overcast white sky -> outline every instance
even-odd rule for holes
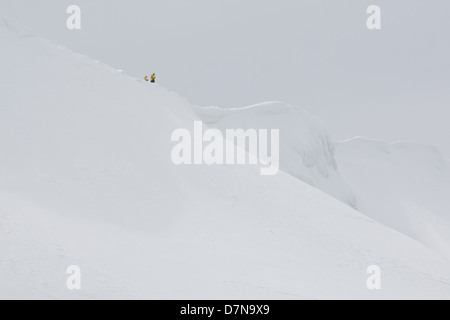
[[[196,105],[243,106],[267,100],[279,100],[303,107],[324,119],[336,140],[361,135],[388,140],[410,140],[438,145],[446,156],[450,157],[449,137],[450,99],[450,1],[446,0],[270,0],[70,0],[0,0],[0,12],[30,27],[42,36],[141,78],[146,74],[157,72],[160,84],[184,96]],[[66,27],[66,10],[69,4],[78,4],[82,10],[82,31],[69,31]],[[369,31],[366,27],[366,9],[371,3],[382,7],[382,31]]]

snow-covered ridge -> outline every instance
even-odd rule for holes
[[[17,33],[15,34],[25,36],[32,37],[37,37],[37,35],[30,29],[9,18],[4,16],[0,13],[0,27],[2,27],[6,28],[12,32]]]
[[[450,257],[450,167],[436,147],[430,145],[407,142],[386,143],[382,141],[359,137],[338,144],[336,157],[341,171],[356,194],[359,204],[359,210],[378,221],[399,231]]]
[[[280,129],[281,133],[281,169],[299,179],[335,197],[353,207],[357,207],[357,202],[352,193],[339,174],[334,158],[334,151],[335,145],[321,120],[304,110],[281,102],[267,102],[241,108],[229,109],[214,107],[203,108],[193,107],[198,115],[204,122],[212,127],[229,128]],[[107,69],[112,73],[111,77],[125,77],[139,82],[143,81],[129,77],[123,72],[85,56],[75,53],[65,47],[57,45],[36,35],[29,29],[7,18],[0,18],[1,26],[15,34],[25,38],[31,38],[30,48],[35,52],[41,53],[53,58],[67,54],[77,59],[78,69],[84,70],[89,65],[95,68]],[[29,81],[36,76],[35,81],[41,81],[40,77],[48,70],[33,70],[33,75],[27,74]],[[189,106],[188,110],[192,110],[191,104],[183,98],[171,92],[178,100],[184,100],[184,104]],[[179,126],[189,128],[193,125],[186,122]],[[94,85],[102,80],[96,79]],[[166,89],[157,86],[161,91]],[[16,74],[19,78],[24,76]],[[29,69],[35,69],[31,65]],[[191,119],[196,116],[190,115]]]
[[[261,177],[255,168],[244,166],[175,166],[170,161],[170,134],[179,127],[189,128],[197,118],[192,105],[183,98],[159,86],[125,76],[118,71],[34,37],[23,37],[4,25],[0,25],[0,277],[0,299],[28,298],[53,299],[304,299],[356,298],[360,299],[413,298],[444,299],[450,296],[450,264],[423,245],[370,219],[337,200],[283,172],[273,177]],[[333,167],[329,139],[315,121],[291,108],[275,108],[285,110],[274,116],[274,121],[306,140],[304,149],[297,150],[295,141],[287,145],[295,150],[293,158],[300,159],[307,175],[322,174]],[[367,266],[378,264],[384,272],[382,291],[369,291],[366,286]],[[66,289],[67,267],[74,264],[82,267],[82,291],[70,291]],[[262,127],[270,117],[264,109],[263,115],[256,117]],[[290,120],[286,113],[298,118],[300,130]]]
[[[246,107],[229,109],[216,107],[195,108],[200,118],[211,126],[224,130],[228,128],[255,129],[280,129],[280,152],[281,170],[335,197],[353,207],[357,206],[356,199],[340,175],[334,157],[335,145],[322,120],[301,108],[289,105],[282,102],[266,102]]]
[[[444,169],[448,167],[447,161],[445,160],[440,151],[436,146],[429,144],[418,143],[407,141],[398,141],[390,143],[384,141],[366,137],[360,137],[362,136],[339,142],[339,144],[348,146],[352,145],[359,148],[364,148],[368,151],[377,149],[387,154],[392,154],[401,151],[407,152],[411,154],[411,161],[415,158],[419,158],[429,165],[437,168]]]

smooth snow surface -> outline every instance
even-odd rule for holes
[[[450,257],[450,172],[448,161],[444,160],[438,149],[432,146],[403,142],[389,143],[360,137],[338,144],[336,157],[338,161],[340,171],[350,184],[355,193],[358,200],[358,209],[372,218],[401,232]]]

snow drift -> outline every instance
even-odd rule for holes
[[[368,218],[322,192],[283,172],[273,177],[260,177],[258,168],[238,166],[174,166],[170,158],[172,130],[182,127],[189,128],[197,118],[193,106],[184,99],[156,85],[151,86],[114,69],[49,43],[11,22],[0,19],[0,188],[0,298],[87,299],[113,298],[200,299],[429,298],[450,298],[450,263],[416,241]],[[383,291],[368,291],[366,268],[371,265],[379,265],[383,271]],[[66,290],[66,268],[76,264],[82,269],[82,291]],[[323,158],[314,153],[305,166]],[[307,177],[316,176],[301,166],[300,172]],[[317,171],[329,169],[329,158]],[[322,132],[319,127],[310,132]]]
[[[341,171],[354,191],[359,202],[359,210],[376,220],[401,232],[450,257],[450,173],[448,162],[444,160],[438,149],[433,146],[404,142],[390,143],[360,137],[338,144],[336,157]]]
[[[325,192],[351,206],[355,208],[357,204],[355,198],[347,185],[339,174],[334,156],[335,144],[321,120],[302,109],[279,102],[267,102],[247,107],[230,109],[216,107],[202,108],[196,108],[197,113],[201,119],[213,127],[224,130],[228,128],[255,129],[278,129],[280,133],[280,169],[285,172]]]

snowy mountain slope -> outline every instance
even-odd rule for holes
[[[347,180],[357,196],[360,211],[368,215],[374,219],[399,231],[445,254],[450,257],[450,167],[436,148],[432,146],[403,142],[389,144],[384,142],[365,138],[356,138],[338,144],[336,157],[341,172]]]
[[[72,53],[31,35],[19,26],[0,19],[0,187],[0,299],[19,298],[204,298],[240,299],[365,298],[450,298],[450,263],[416,241],[371,220],[322,192],[282,172],[272,177],[260,177],[258,168],[242,166],[174,166],[170,160],[172,130],[180,127],[191,128],[196,117],[192,107],[186,100],[156,85],[152,86],[87,58]],[[375,263],[383,270],[382,291],[368,291],[366,285],[366,268]],[[65,286],[68,265],[80,265],[82,272],[82,291],[68,291]]]
[[[327,193],[353,207],[357,206],[356,200],[349,188],[339,174],[334,157],[335,142],[331,138],[321,120],[302,109],[279,102],[267,102],[247,107],[228,109],[216,107],[196,108],[197,113],[202,120],[211,125],[224,131],[228,128],[257,129],[280,129],[280,168],[285,172]]]

